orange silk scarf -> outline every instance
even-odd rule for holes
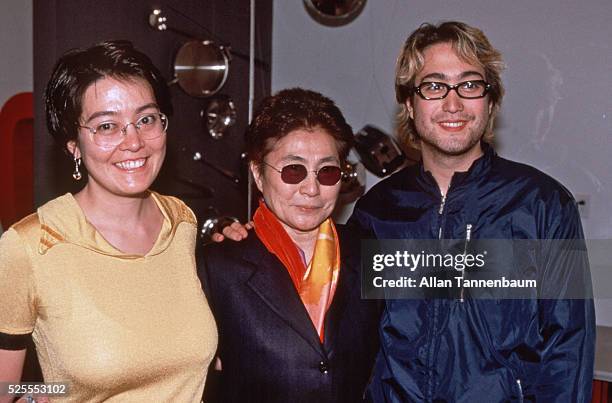
[[[322,342],[324,338],[324,327],[325,315],[332,302],[338,279],[340,267],[340,251],[337,233],[331,218],[327,218],[320,226],[311,263],[306,267],[297,246],[290,237],[274,214],[268,208],[261,200],[259,206],[253,217],[255,232],[259,238],[269,251],[278,257],[287,270],[297,291]]]

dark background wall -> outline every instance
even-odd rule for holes
[[[126,39],[132,41],[136,48],[149,55],[168,80],[172,79],[174,57],[181,45],[191,39],[171,31],[158,32],[148,25],[148,16],[154,8],[161,8],[168,19],[168,25],[191,35],[195,38],[212,40],[219,44],[228,45],[237,53],[249,55],[250,2],[246,0],[189,0],[167,1],[137,0],[124,1],[108,0],[47,0],[33,2],[35,130],[35,206],[68,191],[77,191],[83,183],[74,183],[71,174],[73,165],[54,143],[45,126],[43,97],[44,89],[56,61],[66,50],[89,46],[100,41],[110,39]],[[174,113],[170,120],[166,161],[154,188],[164,193],[179,196],[189,204],[198,216],[200,222],[209,215],[231,215],[242,219],[246,218],[246,168],[240,157],[244,143],[243,135],[248,123],[248,59],[233,55],[227,81],[218,94],[229,95],[235,103],[238,113],[237,122],[222,139],[216,140],[209,136],[200,113],[212,98],[195,98],[188,95],[176,84],[171,87]],[[262,62],[256,65],[255,104],[270,91],[270,65],[272,13],[272,0],[257,0],[256,5],[256,58]],[[237,185],[211,168],[191,158],[197,150],[210,162],[239,175],[242,182]],[[201,187],[212,190],[208,197]]]

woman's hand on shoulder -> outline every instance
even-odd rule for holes
[[[227,238],[236,241],[240,241],[248,237],[248,231],[253,228],[253,223],[254,222],[250,221],[244,224],[238,222],[234,222],[222,228],[220,233],[217,232],[212,235],[211,238],[214,242],[222,242]]]

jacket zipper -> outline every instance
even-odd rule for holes
[[[471,239],[472,224],[467,224],[466,227],[466,238],[464,246],[464,253],[463,251],[464,257],[467,253],[468,247],[468,245]],[[465,267],[461,272],[461,281],[460,298],[460,302],[464,303],[464,290],[463,283],[465,271]]]
[[[439,230],[438,239],[442,239],[442,217],[441,217],[444,211],[445,204],[446,200],[446,194],[442,194],[441,204],[440,205],[438,213],[439,213],[439,223],[440,221]]]
[[[433,385],[434,372],[431,368],[433,360],[434,351],[434,347],[435,343],[431,343],[429,347],[427,362],[429,368],[428,372],[429,378],[427,394],[427,401],[432,401],[434,383]],[[448,192],[448,187],[446,193],[442,194],[441,191],[441,201],[440,206],[438,211],[439,217],[439,228],[438,239],[442,239],[442,216],[444,212],[445,205]],[[437,331],[438,323],[439,305],[439,301],[434,299],[433,304],[433,311],[432,331],[434,335]]]
[[[516,380],[516,382],[518,387],[519,393],[519,402],[522,403],[524,402],[522,386],[521,381],[518,377]]]

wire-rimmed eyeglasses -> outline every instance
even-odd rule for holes
[[[124,139],[127,132],[127,128],[131,125],[133,125],[143,140],[152,140],[161,136],[165,133],[168,127],[168,119],[166,115],[162,113],[157,112],[155,113],[150,113],[140,116],[136,122],[129,122],[123,126],[119,123],[115,121],[109,120],[99,123],[94,127],[79,125],[80,128],[84,128],[89,130],[92,136],[94,143],[103,147],[114,147],[121,143]]]

